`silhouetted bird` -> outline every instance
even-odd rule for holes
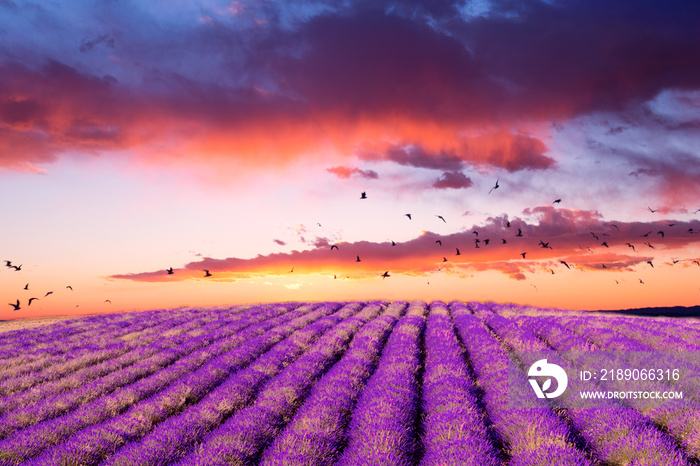
[[[456,248],[456,255],[461,255],[459,248]]]
[[[174,274],[173,268],[171,267],[165,270],[168,272],[166,273],[170,274]]]
[[[498,182],[500,178],[496,180],[496,182],[494,187],[492,187],[488,194],[489,194],[494,190],[499,188],[499,184]]]
[[[674,265],[679,262],[680,262],[680,260],[674,259],[672,259],[672,264],[674,264]]]
[[[54,291],[50,291],[46,293],[44,297],[46,297],[54,293],[52,292]]]
[[[644,244],[653,249],[655,249],[653,245],[652,246],[649,242],[645,242]]]
[[[603,269],[607,269],[606,265],[605,264],[601,264],[601,265]]]
[[[382,275],[382,277],[383,279],[391,276],[389,275],[388,271],[385,271]]]
[[[555,274],[554,270],[552,269],[550,269],[551,274]]]
[[[40,298],[33,297],[29,299],[28,302],[28,306],[30,306],[33,300],[37,300]]]
[[[553,204],[560,203],[561,203],[561,199],[560,198],[555,200],[554,199]]]
[[[108,299],[107,299],[103,302],[111,304],[111,301]]]
[[[689,228],[688,233],[693,234],[695,233],[693,229],[694,228]]]
[[[524,260],[526,257],[527,252],[524,252],[520,254],[523,258]]]
[[[407,216],[410,221],[412,218],[410,213],[408,213],[404,215]]]
[[[568,268],[566,269],[570,269],[570,267],[567,262],[563,261],[561,261],[559,262]]]
[[[523,236],[522,232],[520,228],[518,228],[518,234],[517,234],[514,236],[521,237]]]
[[[436,240],[435,243],[440,244],[438,245],[442,246],[442,244],[441,240]]]
[[[435,216],[440,219],[445,223],[446,223],[446,221],[442,216],[438,215]]]
[[[590,232],[591,235],[597,240],[599,240],[599,238],[594,232]]]
[[[700,262],[699,262],[696,260],[694,260],[693,263],[698,265],[699,266],[700,266]]]
[[[541,240],[540,240],[539,244],[540,244],[542,248],[547,248],[552,249],[550,245],[549,247],[549,242],[546,243]]]
[[[28,283],[27,283],[24,288],[24,290],[28,290],[28,285],[29,287]]]
[[[609,248],[609,246],[606,241],[605,241],[601,243],[601,245],[607,247],[605,248]]]
[[[292,267],[288,273],[293,273],[294,269],[294,267]]]
[[[618,280],[615,280],[615,283],[618,284],[619,284]]]
[[[653,232],[651,231],[647,232],[647,233],[640,236],[641,237],[649,237],[647,236]]]
[[[665,236],[665,235],[663,231],[659,231],[658,230],[657,235],[661,235],[663,239]]]
[[[396,246],[396,244],[392,239],[391,243],[393,243],[390,245],[395,246]]]
[[[67,287],[66,285],[66,288],[71,290],[72,292],[73,290],[72,286],[68,285]]]
[[[654,266],[652,262],[653,261],[647,261],[648,264],[653,268],[654,268]]]
[[[443,257],[443,262],[447,262],[447,261],[446,257]]]
[[[648,208],[651,213],[654,213],[658,211],[658,209],[654,210],[649,207]]]
[[[479,245],[480,241],[477,237],[474,241],[475,241],[475,248],[480,248]]]
[[[333,276],[334,279],[337,279],[337,277],[335,273]]]
[[[16,304],[11,303],[7,303],[11,306],[13,306],[14,309],[12,310],[16,311],[21,309],[19,300],[18,298]]]
[[[203,271],[205,271],[205,277],[209,277],[212,276],[212,275],[209,270],[204,269]]]
[[[511,225],[510,221],[507,221],[506,223],[506,227],[510,228],[511,226]]]
[[[645,283],[641,280],[643,279],[639,279],[640,284],[644,284]]]
[[[632,244],[628,242],[629,243],[626,243],[627,246],[633,249],[633,251],[637,252],[636,251],[636,250],[634,246],[633,244],[632,246]]]
[[[337,249],[335,250],[339,250],[338,246],[336,245],[331,245],[330,250]]]
[[[7,260],[5,260],[6,266],[8,267],[12,267],[11,261]]]
[[[507,243],[506,239],[503,239],[502,237],[502,244],[507,244]]]
[[[354,262],[360,262],[361,260],[358,254],[356,257],[356,261]]]
[[[488,239],[484,239],[484,241],[483,241],[485,246],[489,246],[488,245],[490,241],[490,239],[486,238]]]
[[[616,229],[619,233],[619,229],[618,225],[614,224],[611,224],[612,227],[616,228]]]
[[[367,199],[366,192],[361,192],[361,196],[360,199]]]
[[[20,271],[22,266],[22,264],[18,265],[20,266],[13,266],[15,265],[11,266],[17,271]]]

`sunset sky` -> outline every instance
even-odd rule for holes
[[[0,318],[277,301],[392,299],[488,300],[574,309],[609,309],[700,304],[700,3],[610,0],[310,1],[163,1],[103,0],[65,3],[0,0],[0,214],[4,222],[0,239]],[[20,311],[7,305],[20,299]]]

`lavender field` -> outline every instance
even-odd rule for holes
[[[0,464],[63,465],[216,465],[220,464],[303,465],[700,465],[700,365],[694,356],[700,353],[700,324],[697,320],[622,316],[473,302],[362,302],[282,303],[203,309],[197,308],[101,315],[0,334]],[[683,400],[599,399],[592,405],[574,394],[577,380],[571,380],[566,396],[539,399],[531,389],[528,354],[542,355],[565,366],[574,374],[591,369],[590,355],[604,356],[604,368],[658,368],[660,379],[616,378],[589,382],[602,391],[683,391]]]

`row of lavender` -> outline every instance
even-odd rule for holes
[[[11,332],[0,337],[0,464],[56,465],[61,464],[254,464],[277,465],[356,464],[436,465],[449,464],[574,464],[693,464],[700,459],[700,413],[692,403],[681,406],[650,405],[632,401],[601,403],[602,409],[588,410],[574,399],[532,401],[532,393],[522,393],[522,408],[515,408],[508,401],[508,365],[517,362],[517,351],[541,351],[570,356],[573,350],[676,350],[687,367],[683,388],[692,396],[700,395],[700,388],[692,377],[694,367],[683,355],[696,350],[698,328],[675,321],[587,315],[482,303],[377,302],[297,303],[100,316],[30,331]]]

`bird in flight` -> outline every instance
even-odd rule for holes
[[[50,291],[46,293],[44,297],[46,297],[54,293],[52,292],[54,291]]]
[[[382,275],[382,277],[383,279],[391,276],[389,275],[388,271],[385,271]]]
[[[405,214],[406,218],[407,216],[410,221],[412,218],[410,213]]]
[[[436,240],[435,243],[440,244],[438,245],[442,246],[442,244],[441,240]]]
[[[660,231],[657,232],[657,235],[661,235],[662,238],[666,237],[665,236],[664,232],[660,230]]]
[[[568,268],[566,269],[570,269],[570,267],[567,262],[563,261],[561,261],[559,262]]]
[[[696,260],[694,260],[693,263],[698,265],[699,266],[700,266],[700,262],[699,262]]]
[[[502,237],[502,244],[507,244],[507,243],[506,239],[503,239]]]
[[[358,254],[356,257],[356,261],[354,262],[360,262],[361,260]]]
[[[550,245],[549,247],[549,242],[546,243],[541,240],[540,240],[539,244],[540,244],[542,248],[547,248],[552,249]]]
[[[525,257],[527,253],[528,252],[524,252],[520,254],[523,258],[523,259],[527,258]]]
[[[619,233],[619,229],[618,225],[614,224],[611,224],[612,227],[616,228],[616,229]]]
[[[446,257],[443,257],[443,262],[447,262],[447,261]]]
[[[22,264],[21,264],[18,266],[13,265],[12,267],[17,271],[20,271],[22,266]]]
[[[335,250],[339,250],[338,246],[334,244],[335,245],[331,245],[330,250],[337,249]]]
[[[561,203],[561,198],[555,200],[554,199],[553,204],[555,204]]]
[[[14,309],[12,310],[16,311],[21,309],[19,300],[18,298],[16,304],[11,303],[7,303],[11,306],[13,306]]]
[[[484,240],[484,242],[485,246],[489,246],[488,245],[490,241],[491,240],[487,238],[487,239]]]
[[[479,235],[478,231],[474,230],[472,233],[476,235],[478,238],[478,233]]]
[[[11,261],[7,260],[5,260],[6,266],[7,267],[12,267]]]
[[[494,186],[495,187],[492,187],[488,194],[489,194],[494,190],[499,188],[499,183],[498,183],[500,178],[498,178]]]
[[[459,248],[456,248],[456,255],[461,255]]]
[[[24,288],[24,290],[28,290],[28,288],[29,284],[27,283]]]
[[[111,304],[111,301],[108,299],[107,299],[103,302]]]
[[[395,240],[394,242],[393,240],[391,241],[392,245],[391,243],[392,246],[396,246]]]
[[[510,228],[511,226],[511,225],[510,221],[507,221],[506,223],[506,227]]]
[[[292,267],[288,273],[293,273],[294,269],[294,267]]]
[[[360,199],[367,199],[366,192],[361,192],[361,196]]]
[[[632,246],[632,244],[628,242],[629,243],[626,243],[627,246],[633,249],[633,251],[637,252],[636,251],[636,250],[634,246],[633,244]]]
[[[644,284],[645,283],[641,280],[643,279],[639,279],[640,284]]]
[[[609,248],[609,246],[606,241],[605,241],[600,244],[604,246],[607,248]]]
[[[649,237],[647,236],[653,232],[651,231],[647,232],[647,233],[640,236],[641,237]]]
[[[480,242],[481,241],[477,238],[473,241],[475,241],[475,248],[480,248],[479,244]]]
[[[594,232],[590,232],[591,235],[597,240],[599,240],[599,238]]]
[[[38,300],[40,298],[33,297],[31,298],[30,298],[28,302],[28,306],[30,306],[32,301],[34,300]]]
[[[653,245],[652,246],[649,242],[645,242],[644,244],[653,249],[655,249]]]
[[[72,292],[73,290],[72,286],[68,285],[67,287],[66,285],[66,288],[71,290]]]
[[[171,267],[165,270],[168,272],[166,273],[170,274],[174,274],[173,268]]]
[[[212,275],[209,270],[204,269],[203,271],[205,271],[205,277],[209,277],[212,276]]]
[[[658,211],[658,209],[655,210],[650,208],[649,206],[648,209],[651,213],[654,213]]]
[[[522,232],[520,228],[518,228],[518,234],[515,236],[520,237],[524,236],[523,235]]]
[[[446,220],[440,215],[436,215],[436,217],[440,219],[445,223],[446,223]]]
[[[652,262],[653,261],[647,261],[648,264],[653,268],[654,268],[654,266]]]

